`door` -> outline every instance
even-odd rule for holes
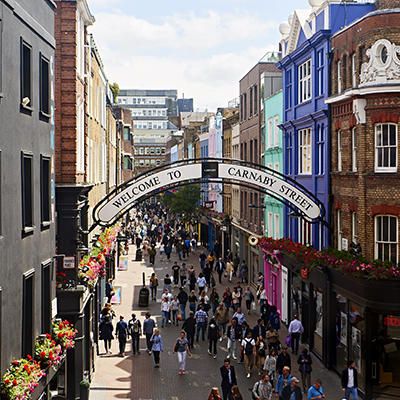
[[[271,275],[271,287],[272,303],[273,305],[277,305],[277,277],[276,273],[272,272]]]
[[[286,267],[282,266],[281,273],[281,291],[282,299],[281,297],[282,302],[281,309],[281,318],[283,322],[287,324],[288,322],[288,271]]]

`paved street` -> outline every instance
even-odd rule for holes
[[[152,357],[142,350],[141,355],[134,356],[130,355],[122,358],[118,356],[118,342],[114,340],[112,346],[113,354],[105,356],[103,343],[100,343],[100,355],[96,363],[96,370],[91,389],[91,399],[99,400],[112,399],[159,400],[206,399],[211,386],[220,386],[219,369],[226,354],[226,341],[219,342],[218,357],[214,359],[208,355],[206,342],[200,342],[193,352],[193,357],[188,359],[186,376],[178,376],[177,372],[178,368],[176,356],[172,353],[173,345],[180,329],[176,327],[168,327],[161,330],[165,346],[165,350],[161,357],[161,369],[153,368]],[[148,309],[139,309],[137,303],[142,280],[142,272],[146,272],[146,278],[154,271],[158,274],[160,283],[166,273],[171,273],[170,267],[176,258],[174,253],[168,263],[164,257],[157,255],[155,268],[148,265],[147,260],[140,262],[134,262],[135,247],[130,245],[129,264],[129,271],[119,271],[114,285],[122,287],[122,303],[114,306],[117,317],[122,314],[128,320],[133,311],[143,321],[145,312],[149,310],[160,326],[160,302],[152,303]],[[328,371],[313,357],[314,365],[313,377],[321,377],[327,390],[327,397],[331,399],[337,399],[340,392],[338,376]],[[234,362],[237,373],[239,386],[245,399],[251,399],[248,389],[256,382],[256,375],[247,380],[242,366]],[[199,252],[191,255],[190,261],[198,268],[197,256]],[[251,315],[248,319],[252,327],[256,319],[256,315]],[[145,340],[141,339],[141,348],[145,349]],[[130,343],[127,349],[130,354]],[[295,368],[294,374],[299,376]],[[217,290],[222,294],[221,287]],[[282,332],[283,338],[286,332]]]

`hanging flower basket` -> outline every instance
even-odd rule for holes
[[[62,350],[66,350],[75,347],[75,342],[74,340],[78,331],[74,327],[69,321],[56,320],[52,323],[53,331],[52,337],[55,342],[61,346]]]
[[[302,267],[300,271],[300,275],[303,280],[307,280],[308,279],[310,270],[306,267]]]
[[[49,367],[57,367],[61,363],[62,357],[62,348],[60,344],[57,344],[50,334],[41,335],[36,339],[35,344],[35,360],[40,363],[43,370]]]

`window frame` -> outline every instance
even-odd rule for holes
[[[376,173],[393,173],[397,172],[398,166],[398,124],[392,123],[379,123],[375,124],[374,131],[375,141],[374,146],[375,144],[375,160],[374,164]],[[384,125],[389,127],[394,126],[395,128],[395,139],[396,141],[394,145],[384,145],[378,146],[377,144],[378,140],[378,127],[382,127],[382,140],[383,138],[383,129]],[[395,166],[378,166],[378,153],[380,148],[389,149],[389,157],[390,155],[390,149],[393,148],[395,149]],[[388,128],[388,140],[390,140],[390,131]]]
[[[352,168],[352,172],[357,172],[357,152],[358,148],[357,143],[357,131],[356,127],[353,127],[351,133],[351,152]]]
[[[353,53],[351,58],[352,68],[352,87],[355,88],[358,86],[357,81],[357,65],[356,61],[357,61],[356,57],[356,53]]]
[[[312,130],[311,128],[306,128],[298,130],[298,151],[299,155],[298,160],[298,175],[312,175]],[[309,143],[304,143],[302,135],[306,133],[309,138]],[[303,165],[303,151],[305,151],[304,155],[309,162],[306,161],[306,165]]]
[[[343,236],[342,227],[342,211],[341,209],[337,209],[336,211],[336,215],[337,241],[337,248],[340,252],[342,249],[342,240]]]
[[[20,104],[21,110],[29,111],[33,111],[33,79],[32,56],[32,46],[26,41],[21,37],[20,40]],[[24,47],[28,48],[30,53],[29,62],[29,96],[26,96],[25,89],[24,74],[25,70],[24,65],[25,67],[24,60]],[[28,105],[23,105],[23,101],[24,97],[28,97],[30,101]]]
[[[357,212],[353,211],[351,213],[351,236],[353,244],[358,242],[358,219]]]
[[[290,110],[292,107],[292,91],[293,83],[292,70],[291,68],[287,70],[286,69],[285,76],[285,110]]]
[[[302,104],[307,102],[312,99],[312,61],[310,57],[308,60],[298,66],[298,104]]]
[[[342,148],[343,150],[342,143],[342,130],[339,129],[337,132],[337,172],[342,172],[343,168],[343,153]]]
[[[35,325],[35,310],[34,306],[35,302],[35,270],[31,269],[23,274],[23,283],[22,287],[23,297],[21,315],[22,321],[21,326],[22,356],[25,356],[27,354],[32,354],[33,346],[33,341],[34,337],[33,333],[33,329]],[[26,297],[27,293],[27,284],[28,280],[31,280],[31,296],[30,303]],[[31,315],[29,319],[27,314],[28,308],[30,308]]]
[[[374,216],[374,256],[376,260],[386,261],[379,258],[379,244],[383,244],[396,245],[396,261],[392,261],[398,264],[399,260],[399,233],[398,235],[399,227],[399,220],[397,216],[380,214]],[[388,218],[388,222],[387,225],[390,229],[390,223],[389,219],[393,217],[396,221],[396,232],[395,230],[396,238],[396,242],[380,240],[378,241],[378,218]],[[390,230],[388,232],[388,237],[390,237]]]
[[[343,86],[342,81],[342,61],[340,60],[338,60],[336,68],[337,68],[337,93],[340,94],[342,93]]]
[[[322,96],[324,93],[324,49],[321,49],[317,51],[317,94],[316,92],[317,97]]]
[[[49,228],[51,219],[51,157],[46,155],[41,154],[40,157],[40,213],[41,229]],[[47,199],[48,201],[48,213],[49,214],[45,215],[44,206],[44,199],[45,193],[43,193],[44,178],[43,174],[43,170],[44,162],[48,162],[48,181],[47,179],[48,187]],[[48,217],[47,219],[44,217]]]
[[[50,88],[51,84],[50,79],[50,62],[49,58],[45,57],[40,51],[39,58],[39,112],[41,117],[45,117],[48,120],[50,117]],[[47,108],[45,111],[43,108],[43,76],[42,71],[43,67],[43,63],[47,63],[48,70],[47,71]]]
[[[33,232],[34,226],[34,186],[33,188],[34,175],[33,154],[28,152],[21,152],[21,192],[22,224],[22,228],[23,234],[28,234]],[[31,207],[31,224],[26,224],[26,212],[25,195],[25,191],[26,179],[24,171],[25,171],[25,159],[31,159],[31,172],[30,183],[31,201],[30,199]]]

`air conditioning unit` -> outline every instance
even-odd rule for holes
[[[348,251],[348,239],[344,238],[342,238],[341,241],[341,246],[342,250],[347,251]]]

